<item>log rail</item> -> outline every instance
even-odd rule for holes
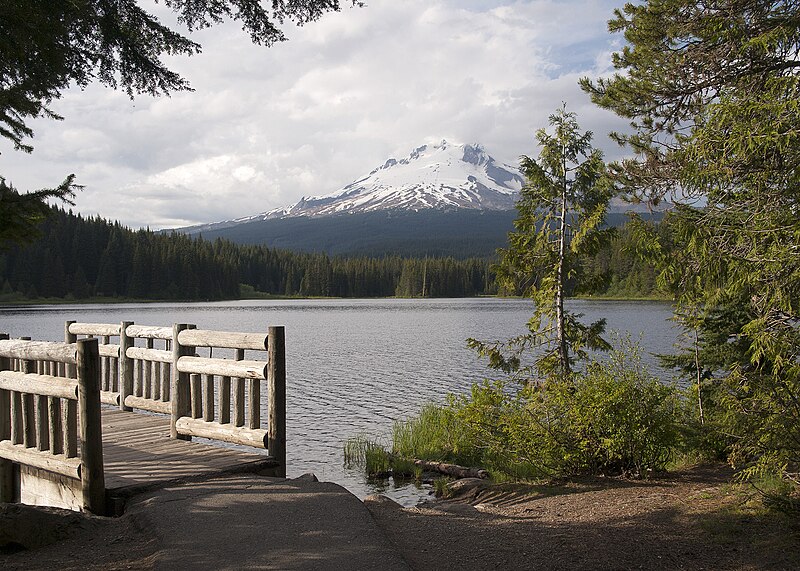
[[[141,326],[125,320],[119,324],[66,322],[63,343],[50,343],[26,340],[10,340],[0,333],[0,502],[14,496],[11,463],[23,464],[76,479],[87,479],[83,508],[96,513],[104,513],[97,486],[102,485],[102,451],[99,402],[128,411],[138,409],[170,416],[170,438],[184,440],[198,437],[265,449],[277,466],[274,475],[286,475],[286,380],[284,327],[269,327],[267,334],[201,330],[190,324],[176,324],[172,327]],[[85,460],[81,454],[99,450],[99,459]],[[265,392],[267,409],[262,412],[262,396]],[[96,394],[97,414],[91,408]],[[262,416],[266,416],[266,426],[262,428]]]
[[[8,335],[0,334],[0,501],[9,502],[16,499],[13,464],[20,464],[47,471],[80,482],[82,509],[101,514],[105,513],[105,493],[100,406],[100,359],[97,339],[87,339],[74,344],[36,342],[25,340],[8,340]],[[74,379],[63,376],[74,371]],[[48,371],[37,373],[35,369]]]
[[[66,341],[73,342],[79,335],[101,338],[100,353],[103,358],[101,401],[128,411],[139,409],[171,416],[171,438],[189,440],[194,436],[265,449],[281,466],[277,474],[285,477],[285,335],[283,327],[269,327],[267,334],[200,330],[194,324],[176,324],[171,327],[147,326],[125,321],[117,324],[66,322]],[[268,428],[262,428],[262,385],[266,382]],[[228,358],[213,355],[226,350],[232,355]],[[208,353],[208,357],[198,355],[200,351]],[[256,355],[247,359],[246,351]]]

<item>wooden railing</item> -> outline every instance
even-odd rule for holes
[[[100,354],[103,359],[101,401],[128,411],[138,409],[171,415],[171,438],[189,440],[193,436],[266,449],[280,465],[275,474],[285,476],[286,453],[285,410],[286,402],[285,335],[283,327],[270,327],[267,334],[197,330],[194,324],[177,324],[172,327],[143,326],[124,321],[120,325],[108,324],[66,322],[66,340],[70,342],[82,335],[100,338]],[[261,404],[262,383],[266,383],[268,427],[263,429]],[[216,356],[226,351],[230,354],[228,358]],[[207,352],[208,357],[198,356],[198,352]]]
[[[173,378],[173,328],[134,325],[130,322],[122,322],[123,334],[120,345],[124,348],[124,359],[121,364],[120,376],[123,380],[121,408],[125,410],[139,409],[166,414],[171,414],[171,399]],[[161,344],[163,349],[156,348],[156,344]]]
[[[22,500],[22,481],[15,481],[14,465],[18,464],[34,488],[54,481],[60,490],[69,489],[76,499],[69,506],[101,514],[106,510],[100,402],[129,411],[139,409],[170,415],[170,437],[184,440],[199,437],[267,449],[269,459],[274,462],[273,475],[286,476],[286,383],[284,327],[270,327],[267,334],[198,330],[193,325],[177,324],[170,328],[143,326],[123,321],[120,325],[70,322],[65,325],[65,344],[11,339],[0,333],[0,501]],[[267,428],[262,428],[262,388],[266,388]],[[57,478],[65,478],[78,484],[64,483]]]
[[[16,493],[13,467],[15,463],[78,481],[81,493],[80,508],[99,514],[105,514],[105,494],[100,403],[100,374],[101,366],[97,340],[89,339],[72,344],[37,342],[25,340],[8,340],[8,335],[0,335],[0,501],[14,502]]]
[[[175,365],[178,372],[177,391],[173,394],[172,413],[175,437],[199,436],[235,443],[266,448],[281,464],[285,466],[285,376],[283,327],[270,328],[268,335],[197,330],[185,325],[176,325],[174,330],[175,346]],[[261,383],[267,380],[269,430],[261,429]],[[214,349],[229,349],[234,351],[233,358],[212,358]],[[267,359],[245,359],[247,350],[269,353]],[[209,357],[201,357],[196,354],[200,348],[209,348]]]
[[[120,401],[119,359],[120,351],[120,325],[109,324],[77,323],[69,320],[65,325],[65,343],[74,343],[78,340],[79,336],[98,339],[98,349],[100,357],[100,396],[102,404],[119,405]],[[112,336],[118,339],[117,343],[111,343]],[[74,373],[70,376],[74,378]]]

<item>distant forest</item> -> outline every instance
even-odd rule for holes
[[[490,258],[455,259],[451,257],[412,258],[396,256],[374,257],[344,255],[332,257],[324,253],[301,253],[275,249],[261,245],[240,245],[221,239],[210,241],[181,234],[135,231],[99,218],[86,218],[57,208],[41,227],[42,236],[28,245],[15,247],[0,253],[0,301],[10,302],[43,299],[64,299],[123,298],[153,300],[224,300],[258,295],[325,297],[463,297],[497,294]],[[612,245],[585,262],[593,272],[606,275],[588,294],[627,297],[656,295],[655,269],[639,261],[632,252],[632,234],[626,226],[621,226]]]

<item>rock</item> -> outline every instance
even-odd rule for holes
[[[403,506],[398,503],[390,498],[380,494],[373,494],[364,498],[364,503],[369,506],[377,506],[389,508],[394,509],[403,509]]]
[[[319,482],[318,478],[317,477],[314,473],[310,472],[302,475],[294,479],[295,481],[308,482]]]

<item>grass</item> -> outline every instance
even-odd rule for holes
[[[423,469],[415,464],[412,459],[400,457],[389,453],[386,448],[375,440],[365,436],[361,435],[348,439],[344,444],[343,451],[345,468],[363,468],[368,477],[374,478],[391,476],[398,479],[422,481]]]
[[[449,485],[452,480],[446,477],[441,477],[435,479],[433,483],[434,493],[437,498],[445,499],[449,497],[453,493]]]
[[[369,477],[377,477],[388,473],[391,467],[390,460],[390,456],[386,449],[374,440],[362,435],[348,439],[344,444],[344,463],[347,468],[359,467],[363,467]]]
[[[421,481],[423,472],[422,468],[416,465],[413,460],[395,456],[390,457],[390,461],[392,476],[396,479],[412,479],[417,481]]]
[[[479,459],[477,452],[465,426],[458,419],[451,408],[430,403],[423,405],[418,415],[412,418],[394,423],[392,438],[392,453],[397,456],[448,462],[464,465],[475,465]]]

